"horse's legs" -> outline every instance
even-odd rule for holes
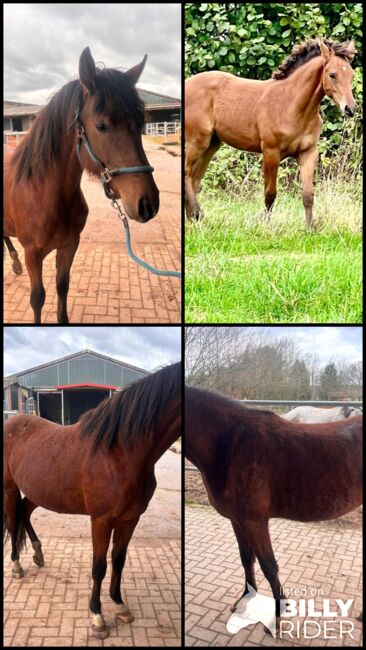
[[[316,146],[315,146],[299,154],[297,159],[300,166],[300,173],[302,184],[302,189],[303,203],[305,211],[307,226],[309,230],[313,230],[313,224],[312,220],[313,216],[312,212],[314,199],[313,186],[313,178],[316,165],[317,164],[318,154]]]
[[[212,139],[211,143],[208,149],[202,154],[200,158],[197,162],[193,169],[193,177],[192,179],[194,192],[197,194],[199,190],[200,182],[204,175],[213,156],[217,152],[221,145],[221,141],[217,138]]]
[[[207,151],[211,143],[212,133],[196,136],[193,144],[191,141],[186,144],[185,159],[185,202],[187,218],[199,220],[201,216],[201,212],[197,200],[193,182],[195,168],[202,155]]]
[[[12,264],[12,270],[17,274],[21,274],[22,272],[22,265],[19,259],[18,254],[10,238],[8,237],[4,237],[4,240],[6,244],[11,258],[13,263]]]
[[[267,216],[269,219],[276,196],[276,184],[278,168],[280,163],[280,152],[276,149],[265,149],[263,152],[263,169],[265,189],[265,203]]]
[[[246,531],[252,547],[255,554],[258,559],[261,568],[271,587],[274,598],[276,602],[276,619],[278,624],[280,614],[280,602],[282,594],[282,589],[278,575],[278,566],[273,551],[269,534],[268,521],[256,522],[246,520],[245,525]]]
[[[44,560],[41,543],[37,535],[34,530],[32,525],[30,521],[30,516],[32,513],[38,506],[32,502],[25,496],[23,499],[23,519],[25,528],[28,534],[35,552],[33,559],[34,563],[39,566],[44,566]]]
[[[103,639],[110,635],[101,612],[101,604],[100,597],[101,585],[106,573],[107,565],[106,556],[108,549],[112,528],[111,522],[100,517],[100,519],[91,519],[93,551],[93,563],[92,567],[93,587],[90,602],[90,608],[92,615],[92,632],[95,637],[99,639]]]
[[[34,315],[34,322],[38,324],[41,323],[41,313],[45,300],[45,291],[42,279],[42,271],[44,255],[43,252],[28,248],[25,248],[25,261],[30,278],[31,288],[30,303],[33,309]]]
[[[58,309],[57,311],[58,323],[63,324],[68,324],[67,305],[67,297],[69,288],[70,272],[71,266],[79,244],[79,235],[69,243],[68,246],[57,250],[56,259],[56,267],[57,271],[56,276],[56,284],[58,296]]]
[[[6,529],[10,533],[12,546],[11,559],[13,563],[12,568],[12,576],[18,579],[23,577],[24,573],[19,561],[19,554],[25,543],[25,530],[22,517],[22,501],[20,491],[11,476],[6,463],[5,468],[4,491],[4,534]]]
[[[128,623],[133,621],[134,617],[127,607],[123,602],[121,594],[121,580],[122,572],[125,562],[128,545],[134,530],[138,522],[139,518],[138,518],[122,524],[114,529],[113,537],[112,560],[112,572],[110,588],[110,596],[118,606],[117,615],[124,622]]]
[[[245,529],[238,524],[232,521],[233,530],[237,539],[241,560],[245,573],[245,588],[242,594],[230,609],[234,612],[241,598],[249,591],[248,584],[252,586],[257,591],[257,587],[254,569],[255,555],[251,548],[248,546],[248,542],[245,536]]]

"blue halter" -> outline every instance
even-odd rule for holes
[[[122,167],[111,170],[106,167],[95,155],[91,148],[86,135],[83,124],[80,117],[80,109],[78,104],[73,122],[67,127],[70,129],[77,125],[78,132],[77,153],[78,158],[81,164],[80,153],[81,147],[83,144],[92,161],[98,166],[101,171],[100,176],[100,180],[107,198],[111,199],[116,198],[109,184],[114,176],[127,173],[150,172],[154,172],[154,168],[150,165],[146,165],[126,167]]]

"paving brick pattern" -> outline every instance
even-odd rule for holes
[[[72,267],[68,304],[70,323],[181,323],[181,282],[178,278],[160,277],[147,272],[128,257],[124,241],[124,228],[97,180],[92,180],[84,173],[82,180],[82,188],[89,206],[89,214]],[[181,158],[172,156],[157,145],[145,138],[144,145],[149,160],[156,170],[154,176],[160,192],[160,208],[158,216],[145,225],[129,220],[133,250],[142,259],[161,269],[181,270]],[[23,275],[17,276],[12,272],[9,253],[4,254],[4,323],[33,323],[33,313],[29,304],[30,284],[28,274],[24,266],[24,250],[14,237],[14,243],[23,265]],[[46,293],[46,300],[42,313],[43,323],[57,323],[57,297],[55,283],[55,250],[45,259],[43,276]]]
[[[45,567],[39,568],[33,564],[31,547],[20,557],[25,574],[24,579],[16,580],[11,577],[10,548],[8,542],[5,549],[4,583],[5,595],[4,646],[139,646],[177,647],[181,645],[181,632],[180,541],[176,539],[171,540],[133,538],[129,546],[122,582],[122,591],[126,602],[135,616],[135,621],[128,625],[115,618],[115,607],[108,594],[110,579],[110,560],[108,556],[108,570],[102,586],[102,610],[111,635],[103,641],[92,638],[90,631],[90,617],[88,607],[92,584],[91,575],[92,550],[88,519],[73,516],[74,525],[80,522],[80,536],[68,537],[66,525],[63,536],[51,536],[37,524],[36,529],[41,539],[45,558]]]
[[[273,547],[280,571],[280,578],[284,587],[323,590],[324,598],[329,598],[333,606],[336,598],[346,599],[355,598],[350,618],[355,626],[353,641],[348,635],[342,639],[305,639],[303,633],[303,619],[297,619],[300,624],[300,636],[296,639],[275,639],[265,631],[261,623],[246,628],[235,635],[230,635],[225,628],[231,614],[230,607],[244,589],[244,579],[236,540],[230,522],[216,513],[212,508],[201,506],[185,506],[185,642],[187,646],[217,646],[221,647],[260,646],[362,646],[361,633],[362,625],[354,618],[362,610],[361,563],[361,527],[356,525],[345,526],[333,522],[312,524],[283,520],[271,520],[270,529]],[[256,572],[258,588],[264,595],[272,595],[268,584],[256,562]],[[315,596],[315,604],[320,606],[322,599]]]

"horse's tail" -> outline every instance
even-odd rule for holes
[[[23,507],[21,494],[18,488],[17,493],[15,511],[15,546],[18,553],[20,553],[25,546],[26,542],[26,530],[24,525],[23,514]],[[9,530],[8,519],[7,514],[4,509],[3,526],[3,542],[5,543],[7,540],[11,531]]]

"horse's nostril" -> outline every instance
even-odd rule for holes
[[[145,199],[140,199],[138,208],[139,216],[145,221],[147,221],[151,219],[154,215],[154,211],[152,206],[149,200]]]
[[[346,105],[345,108],[345,112],[348,117],[352,117],[354,114],[355,110],[350,107],[351,106]]]

